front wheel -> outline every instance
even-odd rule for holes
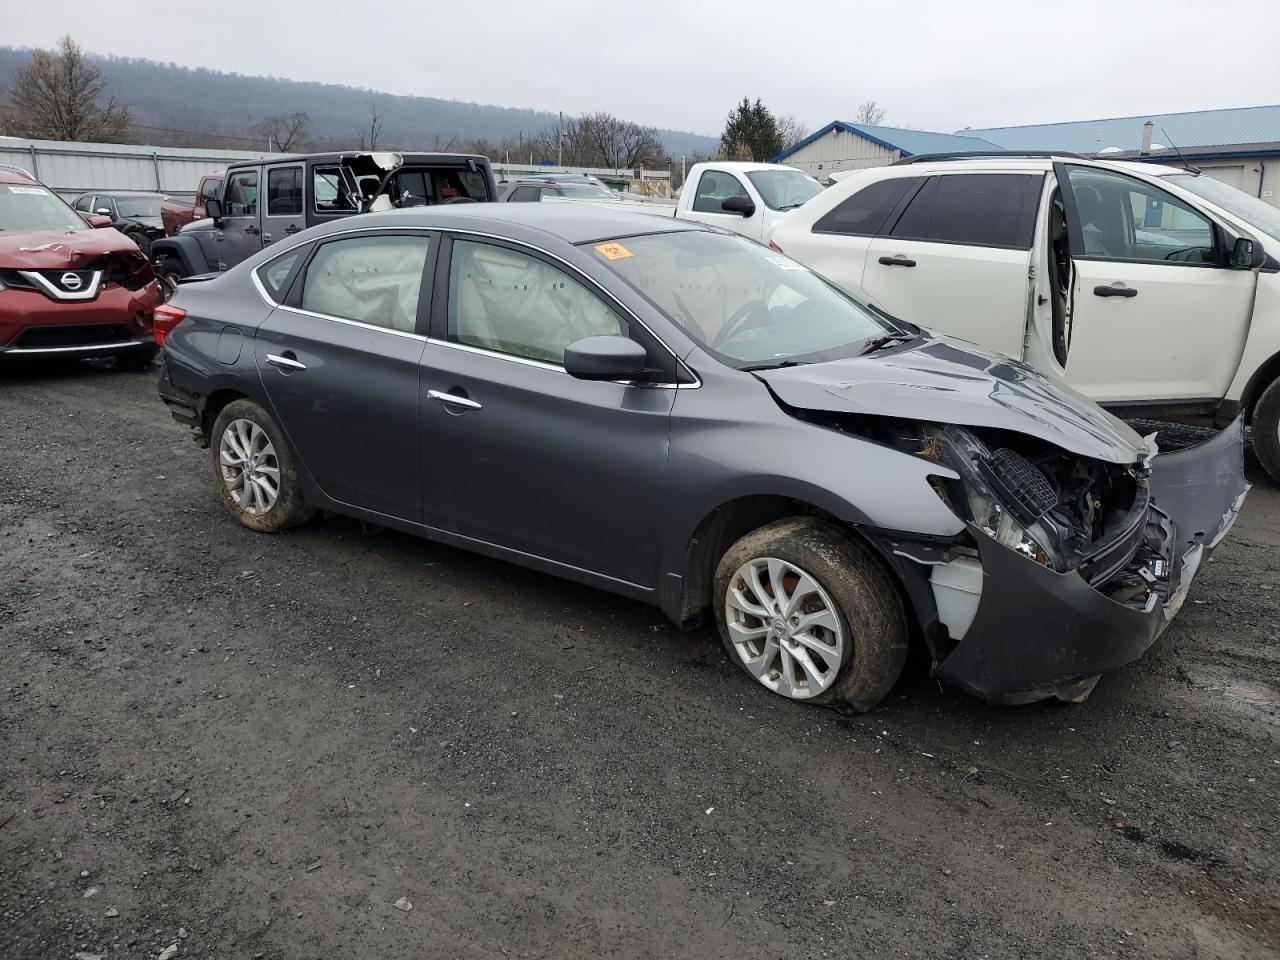
[[[161,257],[153,267],[164,303],[170,301],[176,291],[178,279],[185,277],[187,273],[183,268],[181,262],[171,257]]]
[[[716,615],[721,639],[731,659],[766,688],[790,699],[819,703],[842,703],[859,712],[870,710],[886,696],[902,672],[907,650],[907,630],[901,595],[882,564],[871,553],[833,526],[810,517],[795,517],[775,522],[742,537],[723,555],[715,574]]]
[[[242,399],[228,404],[217,416],[211,434],[212,465],[215,485],[229,511],[244,526],[263,532],[276,532],[304,523],[316,512],[304,502],[300,480],[290,452],[279,429],[267,412],[253,401]]]
[[[1254,408],[1252,419],[1252,442],[1256,456],[1267,473],[1274,482],[1280,483],[1280,379],[1276,379],[1263,393]]]

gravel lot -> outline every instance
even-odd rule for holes
[[[88,364],[0,371],[0,916],[0,958],[149,957],[180,940],[181,955],[226,958],[493,957],[1275,957],[1280,950],[1280,494],[1258,476],[1241,522],[1197,582],[1182,616],[1142,661],[1104,679],[1086,704],[993,709],[931,682],[919,661],[878,711],[855,719],[774,699],[729,665],[710,629],[681,634],[653,608],[342,518],[316,522],[287,536],[258,536],[234,524],[213,494],[207,457],[157,401],[153,376]]]

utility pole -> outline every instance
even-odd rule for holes
[[[558,115],[557,134],[557,167],[563,167],[563,139],[562,135],[563,113],[561,110]]]
[[[681,155],[681,187],[682,189],[685,182],[686,176],[686,168],[685,170],[686,159],[685,155]]]

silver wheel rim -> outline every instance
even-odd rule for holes
[[[793,699],[809,699],[829,689],[837,677],[846,651],[846,636],[834,603],[817,579],[793,563],[775,558],[756,558],[741,566],[730,579],[725,602],[726,621],[732,646],[744,668],[770,690]]]
[[[259,516],[270,511],[278,500],[280,485],[280,466],[274,447],[265,431],[253,421],[241,418],[229,422],[221,436],[218,451],[220,474],[229,495],[238,506],[250,515]]]

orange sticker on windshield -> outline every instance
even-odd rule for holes
[[[633,257],[633,253],[620,243],[614,242],[600,244],[595,246],[596,251],[611,261]]]

